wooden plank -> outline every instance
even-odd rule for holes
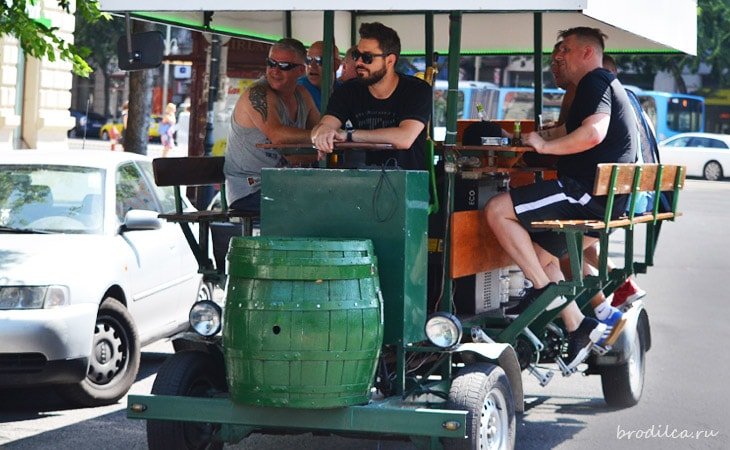
[[[155,183],[159,186],[195,186],[216,184],[224,182],[225,178],[223,171],[223,167],[225,158],[222,156],[218,157],[179,157],[157,158],[153,160],[153,168]]]
[[[628,194],[632,192],[634,177],[634,173],[637,167],[641,167],[642,171],[638,189],[639,192],[654,191],[656,187],[656,180],[659,164],[599,164],[597,167],[596,178],[593,195],[608,195],[613,167],[617,167],[619,171],[615,191],[616,194]],[[681,166],[673,165],[664,165],[661,181],[661,191],[668,191],[674,190],[674,185],[677,172]],[[684,187],[685,176],[683,176],[680,182],[680,188]]]
[[[457,278],[512,265],[512,261],[498,243],[494,234],[487,224],[481,210],[454,212],[452,216],[451,249],[451,278]]]

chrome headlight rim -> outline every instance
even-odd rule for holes
[[[455,315],[441,311],[432,314],[427,320],[424,329],[426,336],[431,344],[437,347],[446,349],[454,347],[460,343],[463,333],[463,328],[461,323]],[[451,339],[445,340],[443,334],[435,335],[432,332],[437,330],[434,327],[440,324],[445,324],[450,327]]]
[[[211,337],[219,333],[222,328],[222,309],[218,304],[211,300],[203,300],[195,303],[191,308],[189,314],[189,324],[193,331],[203,337]]]

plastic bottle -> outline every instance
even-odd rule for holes
[[[486,122],[487,120],[485,111],[483,105],[480,103],[476,103],[477,114],[481,121]]]
[[[515,121],[514,124],[513,136],[513,140],[512,145],[515,146],[520,146],[522,145],[521,136],[521,122],[519,121]]]

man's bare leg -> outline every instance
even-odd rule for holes
[[[529,234],[516,218],[511,198],[508,193],[500,193],[489,201],[484,211],[485,217],[496,238],[505,251],[520,268],[537,289],[541,289],[551,281],[545,272],[534,250]]]

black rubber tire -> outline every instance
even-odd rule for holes
[[[60,396],[76,405],[90,407],[115,403],[126,394],[136,379],[140,363],[140,345],[137,329],[130,314],[123,304],[114,298],[108,297],[100,305],[94,330],[94,340],[86,378],[77,384],[57,386],[57,391]]]
[[[706,163],[703,169],[703,178],[710,181],[719,181],[723,179],[724,175],[722,167],[719,162],[713,160]]]
[[[601,374],[601,382],[605,400],[608,405],[613,407],[624,408],[634,406],[640,401],[643,391],[645,372],[645,348],[643,334],[637,329],[632,345],[632,349],[629,361],[621,365],[604,367]]]
[[[454,379],[451,386],[446,409],[467,410],[467,439],[443,439],[444,449],[467,449],[471,450],[485,448],[505,450],[512,450],[515,444],[516,422],[514,401],[510,383],[503,369],[498,366],[487,363],[476,363],[464,367]],[[490,423],[489,429],[494,432],[488,434],[489,430],[482,430],[484,419]]]
[[[192,351],[174,354],[165,361],[158,372],[152,388],[152,395],[164,395],[198,397],[210,397],[227,390],[223,365],[210,354]],[[148,420],[147,425],[147,438],[149,450],[188,449],[222,449],[224,442],[212,441],[211,436],[216,430],[216,424],[192,422],[183,422]]]
[[[103,131],[101,134],[101,140],[108,141],[110,140],[110,137],[108,132],[107,131]]]

